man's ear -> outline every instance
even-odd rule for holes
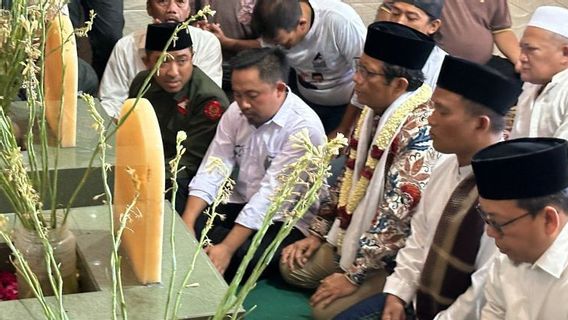
[[[568,66],[568,44],[563,44],[562,47],[562,54],[564,58],[566,66],[567,64]]]
[[[396,93],[398,94],[402,94],[406,92],[408,88],[409,84],[408,80],[406,78],[400,77],[395,77],[392,81],[391,83],[394,88]]]
[[[544,216],[545,224],[544,228],[547,235],[554,235],[560,232],[561,221],[559,220],[561,219],[560,215],[564,213],[558,211],[555,207],[551,206],[547,206],[543,209],[544,213]]]
[[[282,81],[278,81],[276,84],[276,89],[278,93],[279,98],[280,96],[281,95],[285,95],[287,91],[287,87],[286,83]]]
[[[150,59],[150,54],[147,50],[142,57],[142,60],[147,70],[150,70],[153,66],[153,65]]]
[[[476,129],[487,131],[491,130],[491,122],[490,117],[489,117],[485,115],[482,115],[477,117],[477,122]]]
[[[430,35],[430,36],[437,32],[440,28],[442,24],[442,22],[440,19],[436,19],[429,22],[428,35]]]
[[[309,23],[306,18],[302,17],[301,16],[298,22],[297,29],[303,33],[307,33],[307,32],[309,29]]]
[[[147,14],[151,17],[153,17],[152,12],[151,6],[150,5],[150,1],[152,0],[147,0],[146,3],[146,8]]]

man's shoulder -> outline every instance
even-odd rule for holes
[[[295,94],[291,92],[288,93],[289,96],[285,102],[289,104],[288,111],[290,115],[287,120],[290,124],[294,124],[289,127],[290,129],[294,128],[303,127],[311,128],[317,130],[321,129],[323,132],[323,126],[320,119],[313,109],[308,105],[299,97]]]
[[[212,33],[193,26],[189,26],[189,32],[191,36],[193,42],[200,41],[198,40],[207,41],[218,41],[217,37]]]
[[[145,30],[138,30],[124,36],[117,41],[115,45],[114,50],[128,50],[137,48],[137,44],[142,40],[145,35]]]
[[[133,97],[137,95],[138,91],[140,90],[142,86],[144,81],[148,75],[150,71],[148,70],[143,70],[136,75],[131,84],[129,90],[129,97]]]
[[[206,74],[198,66],[194,66],[189,93],[191,95],[193,95],[197,102],[204,102],[208,100],[218,100],[225,111],[228,107],[229,101],[226,95],[222,89]]]

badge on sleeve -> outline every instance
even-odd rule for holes
[[[183,116],[186,116],[188,112],[187,108],[188,102],[189,104],[189,99],[188,97],[184,97],[184,98],[178,101],[177,104],[177,112]]]
[[[209,119],[213,121],[217,121],[222,116],[223,112],[220,102],[216,100],[212,100],[205,105],[204,110],[204,115]]]

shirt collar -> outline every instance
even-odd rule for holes
[[[554,75],[549,83],[545,85],[545,86],[542,93],[541,94],[552,89],[553,88],[558,85],[566,83],[568,80],[568,68],[564,70],[559,72]],[[537,92],[542,88],[542,85],[536,87],[537,89],[538,87]]]
[[[556,278],[560,278],[560,277],[564,271],[568,266],[568,225],[565,225],[562,230],[549,248],[545,252],[532,266],[533,269],[537,267]]]
[[[288,117],[291,111],[291,109],[290,105],[294,103],[292,100],[294,95],[291,92],[290,88],[288,86],[287,88],[287,95],[282,105],[275,115],[274,115],[270,121],[271,121],[280,126],[281,127],[285,127]]]

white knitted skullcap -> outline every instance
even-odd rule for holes
[[[528,26],[538,27],[558,34],[568,38],[568,9],[560,7],[554,6],[541,6],[536,9],[529,22]]]

